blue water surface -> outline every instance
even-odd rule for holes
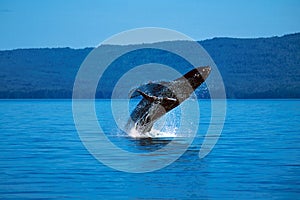
[[[75,127],[72,114],[72,102],[68,100],[2,100],[0,114],[0,198],[44,198],[93,199],[97,198],[108,199],[298,199],[300,194],[300,100],[228,100],[226,120],[222,134],[212,152],[203,159],[199,159],[199,151],[204,135],[209,123],[210,115],[204,111],[209,109],[209,100],[201,109],[201,115],[200,128],[194,141],[185,153],[176,161],[170,165],[157,171],[146,173],[125,173],[107,167],[94,158],[86,149],[80,140]],[[116,132],[114,125],[107,122],[104,129],[115,144],[129,151],[136,151],[157,148],[157,144],[148,144],[125,137],[120,137]],[[100,119],[104,119],[110,108],[107,100],[99,100],[95,103],[97,108],[102,108],[97,113]]]

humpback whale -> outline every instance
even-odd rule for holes
[[[130,115],[130,118],[127,124],[127,130],[133,126],[140,134],[144,134],[150,132],[155,122],[161,117],[168,112],[175,108],[187,99],[188,99],[195,89],[199,87],[206,79],[209,75],[211,68],[208,66],[196,68],[188,72],[183,76],[172,81],[168,82],[149,83],[141,86],[133,90],[130,94],[130,98],[134,98],[142,95],[142,99],[134,109]]]

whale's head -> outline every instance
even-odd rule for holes
[[[189,83],[194,90],[202,84],[206,79],[209,75],[211,71],[211,67],[207,66],[203,67],[199,67],[192,70],[185,74],[182,78],[185,78]]]

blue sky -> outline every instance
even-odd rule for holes
[[[158,27],[174,29],[183,33],[195,39],[200,40],[216,37],[235,37],[244,38],[278,36],[290,33],[300,32],[300,0],[208,0],[204,1],[200,0],[150,0],[152,1],[134,0],[129,1],[121,0],[103,0],[99,1],[91,0],[46,0],[42,1],[36,0],[0,0],[0,29],[1,33],[0,42],[0,49],[30,48],[33,47],[69,47],[78,48],[95,46],[112,35],[130,29],[144,27]]]

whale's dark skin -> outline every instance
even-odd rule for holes
[[[162,116],[179,105],[185,100],[188,99],[195,89],[199,87],[207,78],[211,70],[212,69],[208,66],[204,67],[199,67],[192,70],[187,73],[183,76],[170,82],[149,83],[138,88],[131,94],[131,98],[141,95],[143,98],[138,104],[132,112],[128,124],[134,124],[137,131],[142,134],[150,131],[154,123]]]

